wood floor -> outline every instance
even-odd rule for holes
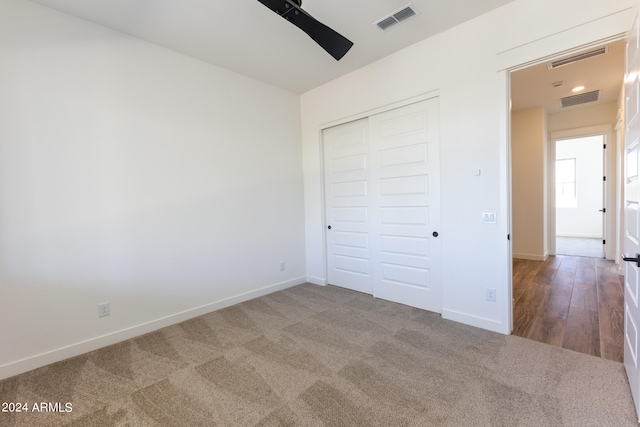
[[[519,336],[615,361],[623,362],[623,297],[622,278],[617,273],[614,263],[605,259],[558,255],[549,257],[545,262],[514,259],[513,266],[514,327],[513,334]]]

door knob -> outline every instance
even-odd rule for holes
[[[640,254],[636,254],[636,256],[635,258],[627,257],[623,257],[623,260],[629,262],[635,262],[636,264],[636,266],[640,267]]]
[[[440,234],[436,231],[435,231],[432,233],[433,237],[438,237],[439,235]]]
[[[328,228],[330,231],[332,229],[331,225],[329,225]]]

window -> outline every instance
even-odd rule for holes
[[[568,158],[556,160],[555,178],[556,182],[556,207],[577,207],[576,190],[576,158]]]

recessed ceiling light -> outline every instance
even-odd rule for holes
[[[579,92],[584,90],[586,88],[583,86],[577,86],[572,89],[572,92]]]

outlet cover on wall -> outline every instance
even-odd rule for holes
[[[486,288],[486,300],[490,302],[496,302],[496,289],[490,288]]]

